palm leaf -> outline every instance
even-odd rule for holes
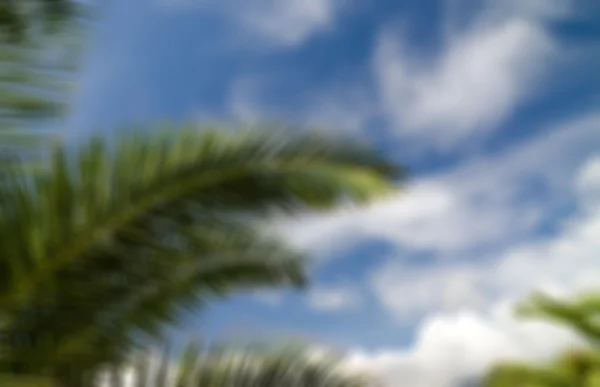
[[[0,127],[5,131],[16,131],[24,127],[30,127],[35,123],[45,124],[63,116],[67,109],[72,81],[72,76],[77,66],[76,55],[80,50],[80,36],[74,29],[66,36],[56,36],[38,39],[32,42],[20,44],[0,44]]]
[[[0,374],[0,385],[7,387],[57,387],[54,381],[48,378],[40,377],[36,377],[20,376],[8,374]]]
[[[571,381],[565,373],[550,367],[534,366],[522,364],[502,364],[494,368],[485,378],[483,385],[487,387],[532,387],[536,386],[543,387],[567,387],[572,386]]]
[[[0,261],[0,309],[9,319],[8,335],[13,367],[35,370],[53,370],[75,362],[89,366],[120,359],[144,337],[160,337],[165,324],[174,323],[180,314],[204,303],[214,296],[224,296],[236,289],[259,286],[302,284],[305,278],[304,260],[278,241],[256,230],[257,222],[280,210],[295,213],[305,208],[327,209],[343,202],[367,202],[373,198],[393,191],[398,170],[372,152],[348,141],[312,136],[291,137],[273,133],[252,132],[231,134],[217,129],[188,128],[168,136],[136,137],[113,146],[100,140],[92,141],[75,156],[59,145],[54,153],[49,174],[30,176],[16,171],[9,176],[0,204],[0,245],[4,249]]]
[[[134,373],[135,380],[144,380],[144,384],[137,383],[137,387],[225,387],[362,387],[375,386],[377,381],[367,375],[351,371],[344,366],[342,358],[330,351],[316,356],[316,352],[307,346],[291,345],[267,351],[258,351],[241,347],[229,347],[222,348],[208,347],[204,349],[196,343],[192,343],[184,352],[184,356],[177,362],[166,353],[161,356],[161,367],[152,369],[150,356],[146,356],[140,360],[146,363],[144,370],[150,369],[149,377],[138,379]],[[170,364],[172,378],[164,378],[165,373],[164,364]],[[115,383],[107,387],[117,387]],[[139,357],[136,362],[140,362]]]
[[[63,22],[76,15],[77,6],[76,2],[71,0],[3,0],[0,4],[0,41],[21,42],[29,37],[33,31],[42,29],[44,33],[55,31],[60,28]]]
[[[484,385],[490,387],[517,387],[521,386],[526,387],[532,386],[547,387],[558,387],[587,386],[592,387],[596,386],[597,380],[600,370],[600,354],[596,351],[591,351],[587,349],[581,350],[570,350],[560,355],[547,364],[542,365],[512,364],[508,363],[499,365],[493,368],[488,374],[485,379]]]
[[[518,314],[523,317],[532,318],[542,318],[563,325],[584,337],[591,346],[587,348],[567,351],[561,354],[549,364],[541,365],[513,364],[502,364],[495,367],[486,377],[484,385],[491,387],[535,386],[546,387],[596,386],[598,382],[600,373],[600,354],[598,347],[600,336],[600,297],[598,293],[592,291],[579,296],[573,300],[567,301],[557,299],[540,293],[536,293],[517,308]]]
[[[78,58],[81,51],[83,21],[71,20],[61,31],[51,35],[37,35],[24,41],[12,42],[4,42],[0,40],[0,161],[0,173],[9,166],[5,159],[18,157],[22,162],[27,162],[35,170],[41,167],[40,160],[46,156],[48,144],[59,138],[57,127],[68,111],[74,74],[78,66]]]
[[[532,318],[542,318],[562,324],[573,330],[587,339],[589,343],[596,346],[600,344],[600,321],[598,318],[600,315],[600,293],[596,292],[590,291],[571,301],[561,301],[537,292],[526,302],[519,306],[518,313],[522,316]]]

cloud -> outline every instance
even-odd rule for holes
[[[587,164],[578,175],[575,184],[580,200],[580,205],[586,209],[591,211],[600,207],[600,159],[596,158]]]
[[[341,7],[339,0],[226,0],[217,2],[206,0],[157,0],[159,6],[163,9],[181,12],[197,11],[210,12],[224,17],[228,20],[233,21],[243,31],[241,35],[245,38],[250,37],[259,39],[268,44],[285,48],[300,45],[317,33],[325,31],[332,26]]]
[[[355,80],[346,82],[337,80],[322,88],[307,93],[301,106],[295,106],[291,109],[282,108],[265,102],[270,92],[281,78],[274,78],[256,75],[252,77],[246,76],[235,79],[229,89],[228,102],[228,112],[236,120],[246,123],[256,123],[267,118],[280,120],[287,122],[291,121],[304,127],[318,128],[332,132],[340,132],[346,135],[349,133],[366,141],[371,134],[365,130],[368,121],[376,116],[376,106],[372,97],[366,90],[363,84]]]
[[[248,2],[243,2],[242,11],[237,11],[241,17],[240,21],[247,27],[261,36],[279,44],[283,46],[294,46],[300,44],[317,32],[325,30],[333,24],[337,9],[336,0],[255,0]]]
[[[391,259],[374,273],[371,280],[376,294],[386,309],[399,320],[418,317],[436,310],[454,310],[461,308],[482,309],[497,302],[499,298],[509,297],[513,299],[523,297],[535,289],[540,288],[556,292],[565,293],[597,284],[600,279],[600,268],[597,263],[597,253],[600,247],[600,158],[600,153],[584,164],[572,183],[576,186],[579,211],[563,225],[559,233],[551,237],[540,238],[508,247],[494,259],[463,262],[446,262],[434,267],[412,267],[396,259]]]
[[[351,286],[345,285],[340,285],[338,286],[317,286],[310,289],[306,299],[308,306],[317,311],[334,312],[355,309],[361,305],[363,300],[360,292]]]
[[[347,358],[349,368],[366,370],[382,381],[384,387],[394,387],[402,385],[417,387],[445,387],[458,386],[466,380],[477,380],[492,365],[505,360],[544,361],[561,349],[571,346],[580,345],[581,341],[569,332],[554,325],[535,321],[519,321],[514,318],[508,303],[498,305],[487,314],[462,311],[450,314],[439,313],[426,319],[419,329],[412,347],[405,349],[378,350],[370,352],[355,350]]]
[[[600,154],[598,150],[600,115],[591,114],[543,130],[538,137],[496,154],[466,161],[457,167],[417,179],[399,196],[366,208],[345,210],[329,216],[309,216],[307,220],[294,223],[288,235],[296,245],[316,251],[352,248],[356,243],[373,238],[382,239],[396,247],[389,260],[374,270],[369,279],[374,294],[388,314],[399,323],[398,331],[408,322],[419,322],[418,332],[411,347],[353,351],[348,360],[351,368],[365,367],[391,387],[402,385],[437,387],[456,386],[467,380],[476,380],[492,365],[507,359],[542,361],[568,346],[581,345],[581,341],[571,333],[551,324],[518,320],[511,314],[515,301],[523,299],[534,289],[542,289],[555,294],[569,295],[598,284],[600,277],[597,255],[600,248]],[[405,259],[420,251],[433,251],[441,260],[433,264],[412,264]],[[539,225],[555,225],[540,234]]]
[[[576,187],[578,211],[555,235],[509,247],[495,259],[486,262],[456,263],[449,262],[442,266],[416,269],[391,260],[379,268],[372,279],[375,293],[387,310],[400,321],[415,315],[425,316],[412,347],[407,349],[380,350],[370,353],[355,351],[348,360],[354,365],[367,368],[384,380],[386,386],[405,385],[435,387],[456,386],[465,380],[476,380],[491,366],[502,360],[544,361],[564,348],[583,345],[583,341],[565,329],[549,323],[517,320],[512,312],[515,300],[521,299],[536,288],[558,295],[569,296],[582,290],[595,288],[600,280],[600,268],[596,262],[600,244],[600,152],[580,166],[571,183]]]
[[[373,65],[380,92],[384,114],[388,117],[398,133],[408,136],[424,145],[445,149],[452,148],[470,138],[484,135],[512,114],[515,108],[537,91],[545,73],[550,69],[560,50],[547,29],[548,19],[567,16],[565,2],[553,1],[529,1],[484,2],[481,11],[473,20],[464,21],[449,11],[442,51],[433,58],[422,56],[393,30],[389,28],[382,30],[374,57]],[[458,15],[468,14],[460,6],[466,2],[453,2]]]
[[[597,151],[600,135],[597,129],[600,124],[600,115],[591,114],[544,130],[538,137],[495,155],[469,159],[455,168],[419,178],[410,183],[398,195],[363,208],[349,208],[325,215],[307,215],[296,221],[282,219],[275,222],[274,229],[281,233],[295,246],[326,257],[335,251],[351,249],[362,242],[374,239],[384,241],[403,253],[420,252],[436,253],[443,258],[465,257],[495,252],[500,247],[530,238],[542,226],[558,217],[573,201],[575,195],[572,178],[578,167],[592,154]]]

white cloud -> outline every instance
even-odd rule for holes
[[[600,153],[584,165],[572,184],[576,184],[578,193],[579,213],[566,223],[556,236],[535,240],[509,247],[494,259],[465,263],[447,262],[435,267],[414,268],[394,259],[383,265],[373,274],[372,283],[376,294],[386,309],[399,319],[414,318],[436,310],[468,307],[481,309],[493,304],[503,297],[520,298],[537,288],[542,288],[560,292],[568,292],[597,284],[600,279],[600,267],[597,262],[597,254],[600,249],[600,184]]]
[[[527,321],[519,321],[514,318],[508,304],[500,304],[488,313],[475,313],[466,311],[450,314],[437,314],[426,319],[419,329],[413,347],[406,349],[393,349],[370,352],[355,350],[348,358],[348,365],[353,369],[366,369],[381,380],[385,387],[409,386],[416,387],[447,387],[456,386],[466,379],[476,379],[498,361],[511,360],[544,361],[562,348],[582,344],[571,332],[546,323]]]
[[[308,306],[315,310],[329,312],[340,311],[354,309],[360,306],[363,300],[361,293],[351,286],[345,285],[341,285],[337,286],[318,286],[310,288],[306,299]]]
[[[455,311],[464,307],[477,308],[486,306],[487,298],[484,293],[486,289],[479,268],[468,265],[455,265],[448,267],[429,266],[417,269],[395,261],[391,261],[376,270],[371,280],[374,292],[386,311],[399,321],[411,321],[433,311]]]
[[[228,105],[229,110],[234,119],[246,123],[253,123],[258,122],[265,113],[264,109],[260,105],[260,98],[261,84],[257,78],[252,78],[245,77],[237,79],[233,82],[229,92]]]
[[[332,217],[320,217],[296,225],[295,243],[318,250],[352,246],[357,241],[375,237],[384,239],[396,246],[398,254],[373,272],[370,281],[375,296],[387,312],[400,323],[421,319],[414,346],[408,348],[378,349],[372,352],[356,351],[349,358],[351,368],[364,367],[383,380],[386,387],[402,385],[437,387],[457,386],[464,380],[475,380],[493,364],[505,359],[544,360],[566,346],[582,344],[573,334],[550,324],[515,320],[511,306],[534,289],[543,289],[555,293],[570,294],[598,283],[600,275],[596,254],[600,249],[600,156],[598,152],[600,116],[592,115],[554,128],[530,142],[491,157],[475,160],[457,168],[416,182],[401,196],[365,209],[345,211]],[[542,237],[532,231],[531,221],[521,219],[532,213],[534,219],[546,219],[557,209],[574,203],[578,206],[555,233]],[[401,259],[415,250],[433,251],[447,259],[432,265],[410,266]],[[468,251],[487,248],[487,255],[481,260],[453,259]],[[543,192],[528,192],[534,183],[543,187]]]
[[[428,142],[423,145],[445,148],[456,146],[471,137],[486,133],[511,114],[516,107],[534,92],[556,56],[557,48],[545,25],[547,17],[564,15],[562,2],[548,1],[553,6],[546,5],[538,1],[527,0],[518,2],[484,2],[483,11],[473,20],[468,21],[467,27],[456,27],[457,24],[466,24],[462,20],[458,23],[452,20],[446,24],[455,25],[447,29],[443,49],[433,61],[429,58],[421,57],[396,34],[387,29],[382,32],[374,59],[374,69],[379,85],[383,109],[399,133]]]
[[[576,182],[576,188],[578,192],[582,206],[588,209],[592,209],[600,207],[600,159],[594,159],[593,161],[587,164],[577,177]]]
[[[373,136],[365,129],[369,119],[375,117],[376,107],[373,99],[362,85],[347,82],[342,85],[335,85],[325,92],[315,93],[310,99],[310,103],[299,113],[306,121],[306,125],[311,126],[321,126],[330,131],[340,131],[346,134],[350,133],[357,137]]]
[[[224,17],[235,22],[242,32],[241,36],[246,37],[258,38],[268,44],[283,47],[292,47],[303,43],[315,34],[326,30],[334,25],[337,14],[341,8],[340,0],[223,0],[219,1],[203,0],[157,0],[158,5],[163,9],[180,12],[199,11],[208,11]]]
[[[317,254],[325,255],[338,249],[350,249],[360,242],[375,239],[386,241],[401,251],[422,251],[436,253],[443,257],[464,256],[475,252],[479,254],[531,236],[538,225],[550,219],[567,204],[572,203],[574,193],[572,177],[577,168],[592,154],[598,150],[596,144],[600,143],[600,115],[592,115],[547,129],[542,135],[505,152],[492,156],[469,160],[454,169],[415,180],[396,196],[367,207],[347,209],[325,215],[308,215],[297,221],[282,220],[276,223],[276,228],[297,247],[308,249]]]
[[[387,310],[400,320],[417,315],[426,316],[420,327],[413,347],[406,349],[379,350],[371,353],[357,351],[349,359],[352,365],[365,367],[383,379],[386,386],[405,385],[435,387],[458,386],[462,380],[475,379],[500,360],[542,361],[568,346],[578,346],[584,343],[570,331],[544,322],[517,320],[512,312],[515,300],[522,299],[534,289],[543,289],[555,294],[570,295],[589,288],[596,289],[600,279],[600,267],[597,263],[597,256],[600,246],[600,152],[581,165],[571,182],[576,188],[579,211],[553,236],[540,240],[510,247],[493,260],[479,263],[447,263],[439,267],[415,269],[391,260],[379,268],[372,279],[375,292]]]
[[[373,100],[361,85],[356,82],[348,83],[335,82],[324,90],[317,90],[310,93],[306,96],[307,103],[293,111],[281,109],[273,105],[268,105],[262,101],[275,81],[266,77],[257,76],[253,77],[241,77],[233,82],[229,92],[228,105],[229,112],[234,119],[244,123],[257,123],[269,119],[281,120],[288,123],[291,121],[303,127],[317,128],[332,132],[349,133],[366,141],[369,134],[365,129],[368,120],[375,117],[376,107]]]
[[[241,19],[242,24],[264,37],[283,46],[294,46],[302,43],[315,33],[323,31],[330,27],[334,21],[338,7],[335,0],[254,0],[240,3],[240,9],[236,10]]]

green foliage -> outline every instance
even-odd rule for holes
[[[502,364],[493,369],[488,375],[484,385],[490,387],[573,387],[577,386],[584,387],[596,387],[600,386],[598,377],[600,376],[600,355],[596,352],[592,350],[571,350],[561,355],[548,364],[535,366],[520,364]]]
[[[204,349],[199,345],[191,344],[183,352],[179,359],[171,359],[168,353],[163,353],[159,360],[153,362],[150,355],[144,354],[135,358],[133,374],[136,381],[136,387],[253,387],[364,387],[375,386],[375,381],[366,375],[352,372],[343,366],[342,359],[331,352],[317,355],[306,346],[289,346],[273,350],[260,352],[243,348],[228,348],[222,349],[210,348]],[[123,368],[111,370],[108,387],[121,387]],[[167,377],[167,368],[171,368],[171,377]]]
[[[55,120],[64,116],[68,103],[68,90],[80,42],[77,22],[46,39],[45,28],[63,20],[77,19],[69,0],[0,0],[0,141],[2,145],[0,181],[0,386],[91,386],[97,366],[122,362],[134,347],[162,336],[166,326],[177,323],[181,314],[203,306],[214,297],[223,297],[235,290],[259,286],[302,286],[306,280],[306,259],[256,227],[278,210],[294,213],[304,208],[323,210],[344,202],[364,202],[393,190],[398,170],[368,151],[345,141],[307,136],[293,138],[267,133],[240,133],[233,135],[214,129],[199,131],[195,127],[165,135],[129,138],[114,144],[98,139],[88,142],[76,155],[59,144],[46,159],[47,139],[39,134],[42,127],[52,135]],[[46,162],[40,174],[29,174],[30,160],[42,157]]]
[[[0,126],[4,129],[27,126],[33,119],[42,120],[49,120],[62,116],[65,112],[67,99],[65,93],[67,89],[70,73],[74,70],[72,61],[66,60],[59,44],[53,46],[59,51],[50,56],[50,51],[32,43],[33,44],[7,45],[2,45],[0,49]]]
[[[0,385],[4,387],[57,387],[56,383],[49,378],[39,377],[32,377],[11,375],[5,374],[6,375],[0,374]]]
[[[72,20],[61,31],[51,35],[40,35],[25,41],[13,42],[0,42],[0,174],[10,165],[7,161],[17,159],[39,169],[41,165],[38,161],[45,156],[49,144],[58,138],[58,128],[67,114],[74,74],[76,73],[83,35],[80,21]]]
[[[591,344],[596,346],[600,344],[600,292],[588,292],[571,301],[561,301],[538,293],[533,295],[527,302],[522,304],[518,309],[518,313],[525,317],[529,317],[544,318],[569,327],[581,335]]]
[[[589,348],[567,351],[548,364],[536,366],[521,364],[502,364],[497,366],[487,375],[484,385],[490,387],[573,387],[577,386],[586,387],[600,387],[600,352],[598,346],[600,338],[600,292],[589,292],[571,301],[558,300],[539,293],[535,294],[526,302],[519,306],[518,312],[521,316],[531,318],[543,318],[566,326],[578,333],[588,341]]]
[[[60,27],[60,24],[74,15],[77,9],[75,1],[69,0],[0,0],[0,42],[21,42],[27,39],[33,30],[40,29],[44,32],[53,31]]]
[[[50,160],[48,173],[30,176],[17,169],[6,177],[8,184],[0,185],[0,317],[4,321],[5,357],[2,366],[13,372],[31,372],[59,377],[76,371],[82,375],[99,364],[121,360],[137,344],[161,336],[166,325],[176,323],[181,313],[203,306],[210,298],[225,296],[235,290],[258,286],[302,285],[305,280],[305,260],[272,236],[261,233],[257,225],[278,210],[293,213],[305,208],[329,209],[343,202],[364,202],[395,190],[393,182],[399,171],[370,151],[351,142],[309,135],[294,137],[253,131],[233,134],[217,129],[189,128],[152,136],[139,136],[123,140],[114,145],[97,138],[72,155],[59,145]]]

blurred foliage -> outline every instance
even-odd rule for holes
[[[588,348],[569,350],[559,356],[548,364],[540,365],[531,365],[515,363],[498,365],[486,376],[484,385],[490,387],[600,387],[600,322],[600,291],[587,293],[570,301],[559,300],[542,294],[535,294],[526,302],[519,306],[518,312],[521,316],[531,318],[542,318],[566,326],[585,338],[589,346]]]
[[[77,8],[76,2],[71,0],[0,0],[0,42],[18,43],[28,39],[31,34],[36,31],[43,33],[51,32],[60,28],[61,24],[70,19],[75,15]]]
[[[373,152],[349,141],[310,135],[292,136],[254,130],[233,133],[220,129],[190,127],[182,130],[169,128],[163,133],[136,136],[109,144],[105,140],[95,139],[74,154],[59,146],[48,164],[48,173],[33,176],[13,168],[0,192],[0,312],[5,356],[0,365],[11,372],[53,376],[59,378],[76,370],[83,374],[103,363],[121,360],[137,345],[162,336],[167,325],[178,323],[181,313],[201,307],[212,298],[226,296],[232,291],[259,286],[303,285],[305,278],[305,260],[274,237],[260,232],[256,225],[277,211],[293,213],[305,208],[325,210],[344,202],[361,203],[393,191],[400,171]]]
[[[491,387],[566,387],[600,387],[600,355],[597,351],[586,349],[581,350],[571,350],[564,353],[548,364],[538,366],[521,364],[502,364],[493,369],[487,377],[484,385]]]
[[[329,351],[318,354],[308,346],[290,345],[265,351],[257,351],[252,349],[231,347],[215,348],[205,348],[196,344],[189,344],[178,358],[171,357],[167,351],[155,357],[149,352],[139,354],[133,358],[129,372],[125,367],[109,369],[105,376],[107,387],[120,387],[124,385],[123,375],[129,373],[133,377],[135,387],[284,387],[376,387],[375,379],[368,375],[359,373],[344,366],[342,358]]]
[[[107,364],[122,364],[133,350],[165,335],[165,328],[177,323],[182,314],[203,306],[212,299],[229,295],[232,291],[259,286],[302,286],[306,280],[306,259],[274,237],[258,230],[257,225],[278,210],[293,213],[304,208],[327,210],[341,203],[361,203],[392,191],[400,171],[370,150],[339,138],[321,138],[309,135],[294,137],[258,131],[232,134],[217,128],[167,128],[167,133],[121,139],[115,143],[95,138],[74,153],[61,144],[49,148],[47,135],[55,134],[67,110],[85,22],[68,0],[0,0],[0,159],[0,357],[0,386],[73,387],[92,386],[97,369]],[[275,369],[301,370],[303,358],[262,358],[266,376]],[[230,355],[209,362],[215,379],[233,373],[250,378],[247,368],[222,369]],[[30,174],[31,161],[44,160],[42,173]],[[318,366],[304,366],[305,377],[318,375]],[[331,385],[362,385],[343,382]]]
[[[520,305],[517,310],[518,314],[524,317],[531,318],[541,318],[561,324],[573,330],[586,339],[589,344],[598,347],[600,344],[600,291],[591,291],[581,295],[572,300],[560,300],[538,293],[534,294],[528,301]]]
[[[44,156],[49,145],[58,140],[68,109],[73,89],[74,79],[81,57],[86,20],[74,18],[65,20],[52,34],[42,33],[31,34],[27,39],[13,41],[0,40],[0,174],[9,164],[7,160],[18,159],[22,162],[28,162],[30,167],[40,167],[39,159]],[[3,2],[3,7],[13,7],[13,3],[25,8],[29,1]]]

